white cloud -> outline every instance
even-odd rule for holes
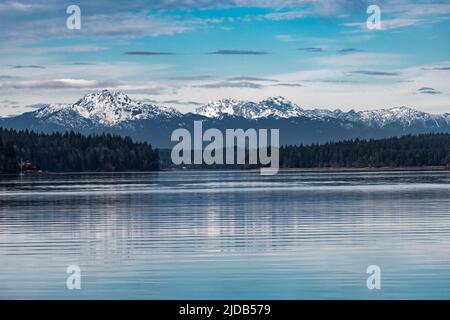
[[[102,51],[108,49],[108,48],[104,46],[94,45],[69,45],[67,46],[45,47],[4,47],[0,48],[0,53],[3,54],[33,54],[31,55],[54,53],[76,53],[91,52],[95,52]]]
[[[412,4],[400,4],[389,6],[387,6],[387,12],[394,12],[409,16],[417,16],[438,15],[444,15],[450,13],[450,4],[446,3],[425,3],[419,4],[421,3]]]
[[[399,1],[395,2],[391,2],[381,5],[381,30],[388,30],[427,24],[436,23],[448,18],[444,16],[450,14],[450,4],[440,3],[442,4],[422,3],[417,3],[413,4],[403,1]],[[356,22],[349,22],[341,23],[342,26],[351,27],[356,27],[360,30],[365,31],[369,31],[366,25],[366,21],[358,21]]]
[[[345,75],[351,70],[342,64],[333,68],[327,67],[286,73],[266,75],[275,82],[265,82],[259,87],[241,87],[237,86],[211,87],[198,85],[194,86],[189,79],[186,83],[182,80],[165,82],[161,80],[135,81],[105,81],[79,78],[49,79],[43,81],[29,80],[16,80],[12,86],[0,87],[0,91],[4,95],[7,91],[9,100],[17,101],[22,106],[38,103],[63,102],[73,102],[88,92],[105,88],[121,90],[137,99],[151,99],[161,101],[195,101],[195,103],[171,104],[182,112],[189,112],[199,103],[225,98],[252,100],[260,100],[270,96],[282,95],[306,108],[340,108],[344,110],[354,109],[359,110],[385,108],[404,105],[417,108],[425,111],[439,113],[449,112],[450,90],[450,84],[448,80],[450,61],[437,65],[419,65],[414,67],[391,71],[400,73],[402,78],[394,77],[363,76],[362,80],[358,75],[352,76]],[[441,93],[434,95],[422,94],[417,90],[424,87],[433,88]],[[209,78],[199,79],[194,84],[207,84],[213,81]],[[279,83],[299,84],[303,87],[289,85],[279,86]],[[27,110],[14,108],[16,114]],[[228,81],[224,78],[216,81]],[[24,89],[28,95],[22,95]]]
[[[134,13],[120,12],[122,13],[86,15],[82,16],[81,30],[67,30],[65,22],[66,15],[62,15],[55,18],[50,18],[42,19],[34,17],[27,20],[23,20],[19,23],[10,22],[7,28],[0,28],[0,37],[3,47],[12,48],[18,48],[38,42],[44,41],[48,39],[75,38],[89,37],[90,38],[99,38],[130,39],[151,36],[171,35],[186,32],[196,28],[218,22],[215,20],[204,19],[182,20],[177,20],[176,18],[162,17],[155,17],[140,13]]]
[[[27,4],[22,3],[13,1],[8,1],[4,3],[0,3],[0,12],[9,12],[13,11],[22,12],[31,10],[33,7],[33,5]]]
[[[381,30],[399,29],[400,28],[408,27],[421,24],[422,24],[430,22],[424,19],[412,18],[394,18],[392,19],[382,19],[381,22]],[[343,26],[350,27],[357,27],[364,31],[372,31],[367,28],[366,22],[352,22],[348,23],[344,23],[340,24]]]
[[[371,67],[375,67],[379,68],[383,66],[392,66],[405,61],[406,57],[402,55],[398,54],[379,53],[369,52],[358,52],[343,55],[342,54],[327,56],[323,56],[313,57],[309,59],[312,63],[316,63],[323,66],[327,66],[335,68],[364,67],[368,68]]]
[[[42,80],[29,80],[9,81],[5,81],[0,83],[0,90],[13,89],[50,89],[73,88],[84,88],[95,89],[107,87],[116,87],[120,85],[120,82],[116,81],[100,81],[96,80],[76,79],[72,79],[68,78],[66,79]]]
[[[275,21],[288,20],[292,20],[302,18],[311,15],[311,12],[308,10],[293,10],[291,11],[279,12],[275,12],[264,15],[265,18],[271,20]]]
[[[12,77],[18,78],[22,80],[33,80],[37,79],[44,80],[71,78],[96,79],[96,80],[111,79],[121,79],[138,78],[144,81],[152,77],[157,73],[163,70],[169,69],[173,65],[165,64],[146,64],[130,62],[116,62],[112,63],[98,62],[94,62],[90,61],[89,64],[85,64],[81,61],[77,63],[59,64],[53,63],[44,57],[33,60],[33,65],[44,65],[46,68],[20,69],[9,68],[8,64],[13,65],[7,60],[4,61],[5,65],[0,68],[0,74],[6,74]],[[25,62],[30,63],[29,58],[23,57],[22,60],[15,60],[16,65]]]
[[[429,112],[440,113],[449,112],[450,88],[447,66],[450,66],[450,62],[435,66],[418,66],[396,70],[388,69],[392,72],[398,72],[401,76],[397,77],[367,76],[363,75],[347,76],[346,73],[351,70],[344,64],[336,67],[301,71],[288,73],[267,75],[267,76],[280,82],[301,83],[304,87],[279,86],[267,84],[260,88],[233,88],[229,87],[213,88],[198,87],[194,88],[186,86],[179,88],[176,97],[181,99],[206,102],[212,100],[231,97],[236,99],[255,100],[260,100],[269,96],[282,95],[306,108],[328,108],[332,109],[339,108],[346,110],[354,109],[359,110],[386,108],[398,106],[408,106]],[[431,87],[442,94],[434,95],[419,94],[417,90],[423,87]],[[159,99],[171,99],[163,93]],[[191,111],[186,106],[182,111]]]

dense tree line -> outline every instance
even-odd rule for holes
[[[147,142],[138,143],[134,142],[128,137],[123,137],[106,134],[84,136],[78,133],[71,132],[47,134],[24,131],[18,131],[0,128],[0,172],[17,172],[19,168],[19,162],[28,161],[34,166],[44,171],[61,172],[106,171],[110,172],[119,171],[151,171],[159,169],[159,159],[158,150],[153,149]]]
[[[434,166],[450,166],[450,134],[424,134],[422,135],[411,135],[378,140],[351,140],[333,143],[306,145],[308,146],[284,146],[280,148],[280,167],[285,168],[310,168],[333,167],[353,168],[372,167],[391,167]]]
[[[72,132],[47,134],[24,131],[18,131],[0,128],[0,173],[13,173],[19,171],[19,163],[26,160],[35,168],[52,172],[114,171],[148,171],[159,170],[159,152],[150,145],[144,142],[140,143],[133,142],[130,138],[106,134],[85,136]],[[280,151],[280,168],[319,168],[334,167],[339,168],[437,166],[450,166],[450,134],[425,134],[423,135],[413,135],[377,140],[351,140],[331,143],[294,146],[281,146]],[[162,156],[165,167],[173,167],[170,158],[170,150],[164,150]],[[234,166],[213,166],[218,169],[233,168],[255,168],[260,166],[236,165]],[[195,168],[211,168],[211,166],[201,165]],[[195,167],[191,165],[185,167],[193,168]]]

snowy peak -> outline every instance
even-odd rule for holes
[[[211,101],[207,104],[196,109],[194,113],[210,118],[217,118],[221,119],[225,116],[233,116],[238,117],[253,118],[257,116],[258,112],[258,105],[255,103],[247,101],[238,101],[231,99],[223,99],[216,101]]]
[[[443,118],[442,116],[433,115],[407,107],[393,107],[395,108],[364,111],[355,112],[353,109],[347,113],[343,112],[336,114],[336,118],[343,119],[364,124],[370,127],[374,127],[381,128],[389,125],[396,124],[406,127],[419,124],[424,125],[428,122],[432,121],[436,121]]]
[[[297,105],[283,97],[280,96],[276,97],[272,97],[262,101],[259,103],[264,111],[262,112],[261,117],[267,117],[271,116],[277,118],[285,118],[298,117],[304,115],[305,111]]]
[[[272,97],[257,103],[248,101],[239,101],[231,99],[224,99],[217,101],[212,101],[205,105],[196,109],[194,113],[210,118],[216,118],[220,119],[225,116],[242,117],[249,119],[255,119],[271,117],[280,118],[287,118],[300,116],[303,111],[300,107],[283,97]]]
[[[173,117],[181,114],[172,108],[144,103],[130,99],[127,95],[118,91],[103,90],[98,92],[88,94],[73,104],[53,104],[37,111],[37,117],[46,119],[52,122],[60,124],[73,121],[72,118],[77,116],[91,121],[98,125],[107,126],[114,126],[129,121],[135,120],[150,119],[160,117]]]
[[[259,103],[264,106],[282,111],[285,110],[289,110],[295,108],[299,108],[298,106],[293,103],[289,100],[281,96],[276,96],[278,97],[271,97],[264,100]]]
[[[364,111],[356,111],[352,110],[345,112],[338,109],[333,111],[324,109],[305,110],[283,97],[271,97],[259,102],[239,101],[231,99],[226,99],[210,102],[204,106],[196,109],[194,113],[210,118],[215,118],[220,119],[226,116],[243,117],[247,119],[256,119],[273,117],[276,118],[289,118],[304,117],[314,120],[320,120],[324,121],[335,120],[355,123],[374,128],[382,128],[391,125],[398,125],[402,127],[409,127],[417,125],[424,127],[430,126],[437,127],[450,124],[450,114],[438,115],[434,115],[406,107],[396,107],[388,109],[384,109]]]

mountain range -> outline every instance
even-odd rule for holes
[[[138,141],[147,141],[160,148],[167,148],[174,144],[170,140],[171,132],[178,128],[186,128],[192,130],[194,120],[203,121],[203,128],[217,128],[221,130],[236,128],[246,129],[251,128],[280,128],[280,143],[297,145],[360,138],[381,138],[411,134],[443,132],[450,133],[450,114],[435,115],[407,107],[402,107],[365,111],[348,111],[320,109],[307,110],[282,97],[272,97],[259,102],[243,101],[228,99],[210,102],[188,114],[182,114],[174,108],[133,100],[123,93],[116,91],[103,90],[98,92],[89,93],[73,104],[55,104],[45,105],[35,111],[0,119],[0,127],[22,130],[26,129],[38,132],[73,131],[89,134],[105,132],[125,136],[129,136]]]

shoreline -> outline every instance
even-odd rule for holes
[[[75,171],[69,172],[54,172],[50,171],[42,172],[32,172],[26,173],[22,176],[41,176],[52,175],[75,174],[131,174],[177,172],[259,172],[259,168],[245,169],[237,169],[193,168],[169,168],[156,171],[117,171],[113,172],[105,171],[87,171],[79,172]],[[443,171],[450,171],[450,168],[443,166],[428,166],[424,167],[387,167],[373,168],[369,167],[357,168],[328,167],[304,168],[280,168],[279,172],[303,171],[308,172],[374,172],[393,171],[391,172],[412,171],[421,172],[434,171],[438,172]],[[20,176],[20,173],[0,173],[0,176]]]

